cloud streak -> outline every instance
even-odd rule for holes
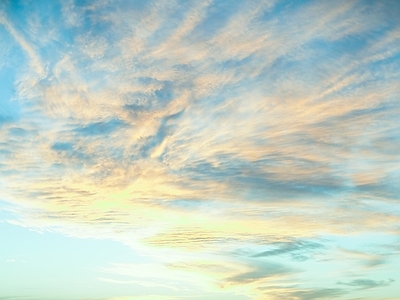
[[[343,282],[338,282],[338,284],[343,285],[358,287],[361,289],[366,289],[380,287],[386,286],[390,284],[395,281],[393,279],[389,279],[385,281],[376,281],[368,279],[357,279],[347,283]]]

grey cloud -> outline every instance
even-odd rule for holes
[[[280,178],[279,172],[285,169],[289,169],[292,164],[298,164],[299,171],[305,171],[312,167],[317,168],[319,164],[311,161],[303,161],[301,166],[301,160],[294,157],[265,157],[265,159],[252,162],[238,158],[231,154],[220,154],[216,157],[220,163],[216,165],[204,159],[193,160],[187,163],[185,167],[182,171],[188,177],[196,181],[203,181],[212,180],[228,183],[231,189],[236,192],[243,191],[248,191],[248,200],[259,199],[259,195],[264,195],[263,199],[267,201],[275,201],[284,199],[301,198],[312,196],[325,195],[329,193],[342,193],[345,191],[344,186],[344,180],[328,172],[321,174],[317,177],[310,171],[301,177],[284,179]],[[292,173],[296,172],[292,169]]]
[[[283,265],[271,263],[267,263],[263,262],[265,263],[261,263],[254,268],[254,270],[233,276],[225,279],[226,282],[236,284],[242,284],[254,282],[264,278],[286,275],[296,272],[292,269]]]
[[[357,279],[350,282],[343,282],[339,281],[337,284],[341,285],[345,285],[354,287],[358,287],[361,289],[367,289],[381,287],[387,286],[393,283],[395,281],[392,279],[377,281],[369,279]]]
[[[300,261],[307,260],[309,256],[314,250],[323,248],[324,246],[322,244],[313,242],[305,241],[295,241],[291,242],[283,242],[273,243],[269,245],[275,248],[275,249],[262,252],[253,255],[253,257],[267,257],[283,255],[288,254],[294,259]]]
[[[379,257],[372,258],[366,261],[365,264],[366,266],[371,268],[374,267],[380,266],[386,263],[386,261],[385,257],[381,257],[377,256]]]

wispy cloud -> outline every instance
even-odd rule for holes
[[[28,56],[30,60],[30,67],[35,71],[37,76],[41,78],[45,75],[45,71],[42,63],[34,48],[21,33],[17,31],[11,21],[9,20],[3,11],[0,15],[0,22],[8,31],[15,40],[18,43]]]
[[[392,279],[377,281],[369,279],[355,279],[355,280],[345,283],[347,282],[338,282],[339,285],[345,285],[349,286],[360,287],[360,289],[366,289],[379,287],[383,287],[388,285],[395,281]]]
[[[177,275],[174,289],[182,281],[196,291],[198,280],[203,293],[232,289],[242,297],[255,298],[266,294],[255,286],[260,282],[274,286],[292,281],[297,285],[279,292],[292,299],[335,298],[349,291],[337,288],[336,282],[316,284],[313,290],[304,278],[318,277],[322,265],[334,273],[347,268],[337,261],[350,264],[354,261],[369,272],[378,272],[391,259],[381,251],[383,243],[367,250],[328,240],[331,235],[357,238],[364,235],[379,235],[389,240],[398,232],[400,217],[398,182],[400,178],[399,133],[400,26],[397,17],[400,7],[396,1],[378,3],[367,1],[328,2],[312,1],[123,1],[55,1],[45,7],[41,2],[2,3],[0,17],[1,43],[8,46],[0,51],[5,93],[0,98],[0,171],[1,196],[16,217],[7,222],[38,230],[51,230],[83,238],[110,238],[128,245],[152,258],[147,281],[163,285],[163,279]],[[132,264],[112,269],[130,273],[127,279],[97,276],[110,282],[143,282]],[[347,286],[358,282],[349,280]]]
[[[331,299],[338,298],[343,295],[347,293],[346,292],[340,289],[336,289],[332,288],[333,289],[318,289],[302,290],[291,293],[286,296],[293,297],[294,297],[298,299],[310,300],[315,299]]]
[[[287,254],[291,254],[294,259],[301,260],[307,260],[307,252],[316,249],[323,247],[323,245],[318,243],[303,241],[295,241],[293,242],[280,242],[272,243],[271,247],[272,246],[279,246],[273,249],[261,252],[253,255],[253,257],[268,257],[282,255]]]

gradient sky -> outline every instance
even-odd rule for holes
[[[353,0],[323,1],[277,0],[68,0],[51,1],[5,0],[0,2],[0,300],[167,299],[290,299],[400,299],[400,9],[400,0]]]

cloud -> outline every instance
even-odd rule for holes
[[[244,284],[256,282],[265,279],[283,276],[295,272],[289,268],[282,265],[271,263],[259,263],[257,267],[250,271],[233,276],[225,279],[226,282],[230,284]]]
[[[317,289],[303,290],[297,291],[288,295],[290,297],[296,297],[299,299],[307,300],[318,299],[322,299],[337,298],[346,294],[347,294],[345,290],[332,288],[330,289]]]
[[[36,74],[40,78],[41,78],[45,75],[45,71],[40,58],[33,47],[24,37],[21,33],[18,32],[10,21],[6,16],[4,12],[3,11],[0,15],[0,24],[2,24],[9,32],[20,46],[26,53],[29,56],[30,60],[30,64],[33,70],[35,70]]]
[[[135,296],[117,297],[108,298],[98,299],[101,300],[140,300],[155,299],[166,300],[177,299],[176,296],[172,297],[160,295],[147,295],[145,296]]]
[[[387,261],[386,255],[380,254],[375,253],[371,254],[359,251],[352,250],[346,249],[339,249],[342,254],[344,259],[355,259],[360,261],[363,266],[367,268],[371,268],[378,267],[386,263]]]
[[[312,242],[304,241],[295,241],[291,242],[281,242],[273,243],[269,246],[278,246],[277,248],[258,253],[253,255],[253,257],[266,257],[277,256],[285,254],[291,254],[294,259],[298,260],[303,261],[308,259],[307,254],[308,251],[312,252],[314,249],[318,249],[323,248],[322,244]]]
[[[367,289],[379,287],[382,287],[390,285],[390,284],[395,281],[392,279],[377,281],[369,279],[356,279],[350,282],[343,282],[339,281],[337,284],[341,285],[345,285],[349,286],[358,287],[361,289]]]
[[[204,291],[223,285],[233,289],[247,286],[237,293],[253,298],[258,282],[290,280],[299,284],[284,292],[287,297],[306,299],[340,296],[344,291],[321,281],[321,288],[310,289],[305,279],[297,282],[296,271],[302,279],[317,271],[311,268],[316,261],[309,258],[320,250],[324,259],[323,266],[338,272],[346,267],[336,263],[339,257],[343,262],[359,261],[361,266],[372,272],[385,267],[388,259],[376,246],[371,250],[349,250],[343,241],[337,246],[323,238],[330,235],[353,236],[378,234],[386,238],[398,231],[400,216],[398,212],[399,148],[399,29],[396,17],[399,7],[395,2],[375,3],[368,1],[329,2],[251,1],[159,1],[64,1],[52,6],[48,16],[36,4],[29,4],[25,14],[6,2],[0,20],[1,29],[9,35],[8,48],[0,53],[6,62],[16,48],[29,60],[6,65],[4,91],[0,111],[0,173],[3,198],[17,216],[12,223],[38,230],[52,230],[84,238],[111,238],[146,253],[155,260],[148,278],[152,282],[158,266],[175,268],[183,273],[175,278],[193,286],[199,280]],[[129,273],[135,265],[114,268]],[[126,282],[137,281],[141,274],[134,273]],[[165,272],[155,281],[160,282],[171,273]],[[125,281],[105,276],[106,280]],[[249,260],[259,262],[259,266],[252,265]]]

